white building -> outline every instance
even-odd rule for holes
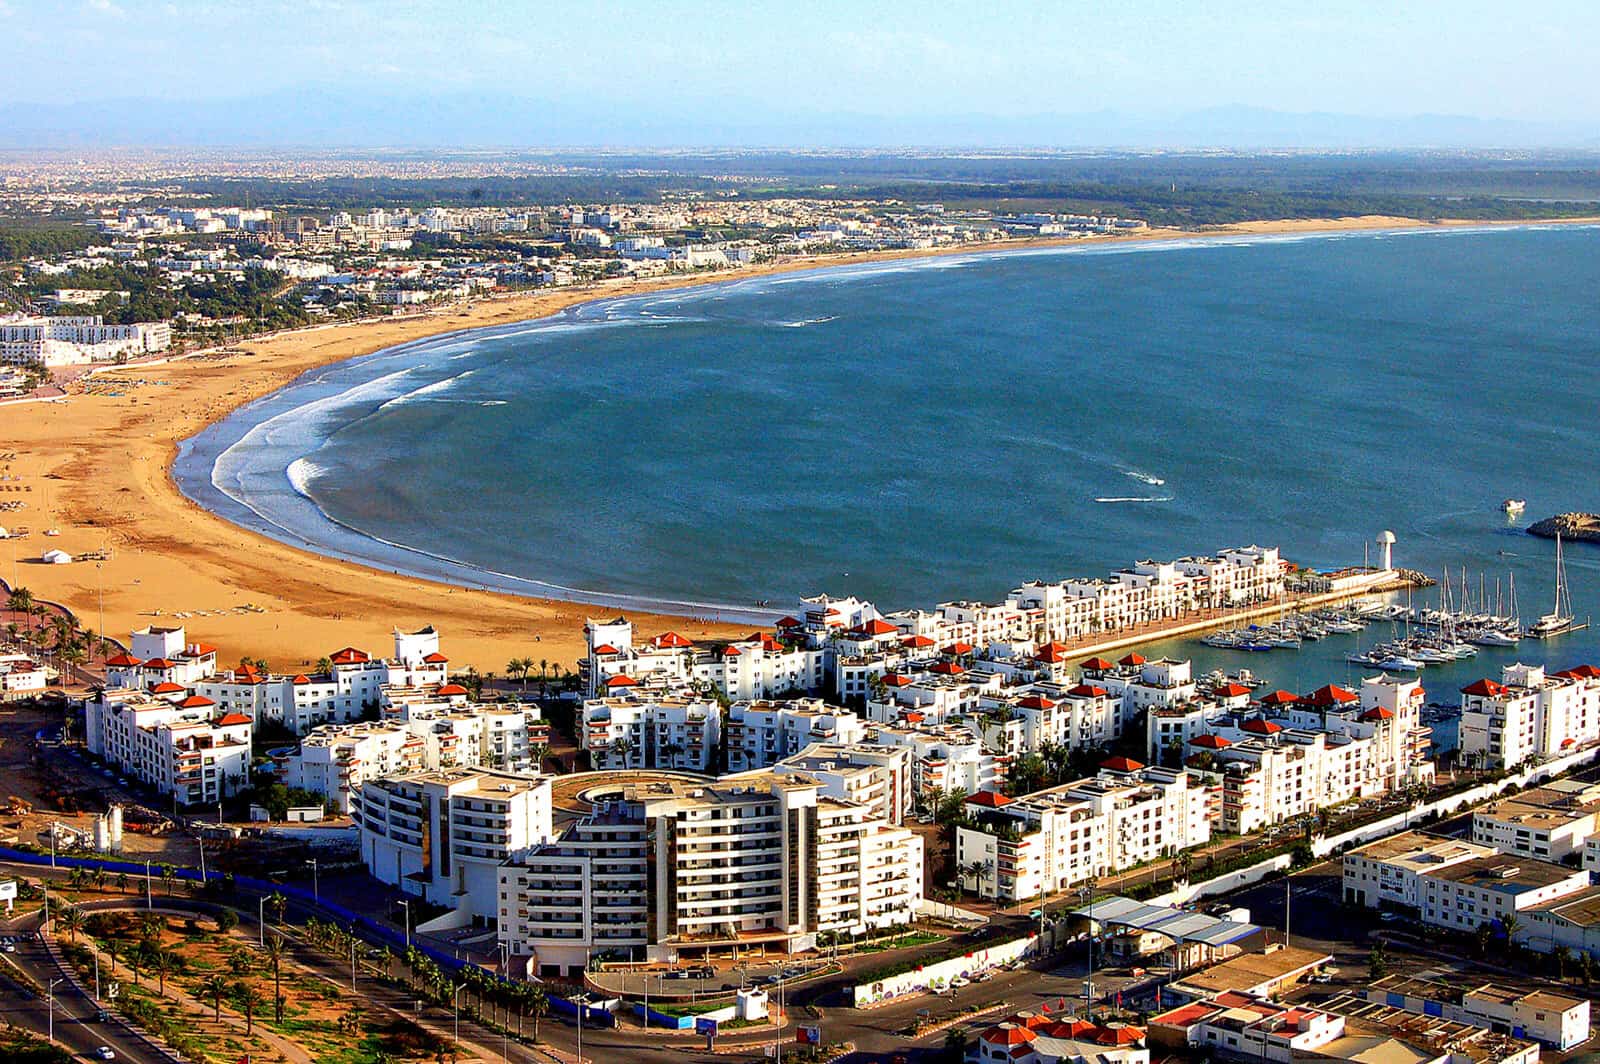
[[[1186,772],[1149,767],[1122,757],[1107,761],[1098,776],[1009,799],[996,793],[969,796],[967,810],[978,826],[957,828],[956,865],[964,870],[962,884],[983,897],[1015,902],[1061,892],[1087,880],[1206,843],[1211,835],[1206,787]]]
[[[0,363],[46,368],[116,360],[120,357],[133,357],[166,349],[171,343],[170,326],[163,322],[129,325],[107,325],[99,315],[42,318],[14,317],[0,320]]]
[[[913,918],[921,899],[922,849],[920,837],[874,818],[867,807],[822,796],[818,783],[802,774],[754,773],[703,784],[656,780],[625,786],[618,798],[568,828],[557,842],[520,857],[499,870],[501,942],[546,973],[580,972],[593,950],[606,949],[666,962],[763,946],[791,952],[813,948],[822,933],[853,933],[905,924]]]
[[[578,748],[588,751],[594,769],[645,768],[678,769],[705,773],[713,771],[721,732],[722,708],[714,699],[672,695],[657,697],[638,696],[593,698],[583,702]]]
[[[552,838],[550,778],[493,771],[453,769],[368,781],[352,793],[351,814],[360,835],[360,853],[371,876],[406,893],[452,910],[433,925],[443,927],[496,923],[499,912],[499,868]]]
[[[86,748],[122,772],[155,788],[159,793],[172,795],[184,806],[213,805],[247,785],[251,751],[252,724],[248,717],[234,713],[221,713],[211,700],[179,690],[170,694],[108,688],[85,702]]]
[[[642,688],[654,691],[676,691],[699,684],[709,684],[730,700],[772,699],[825,689],[827,653],[821,648],[784,642],[772,636],[758,634],[744,641],[699,645],[674,632],[666,632],[640,644],[635,643],[632,623],[620,616],[608,622],[588,621],[585,626],[587,653],[579,668],[590,697],[618,693],[623,688]]]
[[[1500,852],[1537,860],[1561,862],[1574,855],[1586,857],[1586,842],[1600,830],[1600,785],[1576,780],[1556,780],[1542,786],[1500,798],[1473,810],[1471,839],[1476,843],[1492,847]]]
[[[1383,1003],[1415,1014],[1435,1016],[1532,1039],[1563,1053],[1590,1038],[1590,1002],[1584,998],[1571,997],[1543,990],[1528,990],[1488,983],[1458,983],[1391,974],[1358,991],[1365,1000]]]
[[[1459,727],[1461,756],[1486,767],[1513,768],[1529,761],[1548,759],[1600,741],[1600,670],[1590,664],[1548,675],[1543,666],[1519,664],[1504,667],[1500,683],[1485,678],[1462,688],[1462,713]]]
[[[785,701],[741,701],[732,703],[727,710],[727,718],[723,726],[729,772],[738,772],[767,767],[819,742],[848,746],[864,739],[865,729],[856,713],[827,705],[818,699],[796,699]]]
[[[33,697],[46,689],[48,680],[46,668],[24,654],[0,655],[0,701]]]
[[[151,626],[131,633],[129,651],[113,656],[106,661],[108,687],[147,689],[161,683],[174,683],[188,688],[215,672],[217,650],[209,644],[188,641],[184,627]]]

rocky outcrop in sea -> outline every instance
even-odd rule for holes
[[[1554,538],[1558,533],[1563,539],[1600,542],[1600,514],[1581,512],[1569,512],[1556,515],[1539,521],[1528,527],[1527,531],[1531,534],[1547,538]]]

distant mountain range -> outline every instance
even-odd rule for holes
[[[132,99],[73,104],[0,103],[0,148],[240,146],[244,147],[618,147],[970,148],[1465,149],[1600,149],[1600,123],[1531,122],[1438,114],[1393,118],[1324,113],[1288,113],[1247,106],[1218,107],[1162,117],[1103,112],[1006,116],[959,115],[900,117],[866,114],[742,114],[728,99],[645,111],[582,100],[537,101],[483,93],[401,97],[319,88],[299,92],[189,103],[168,100]]]

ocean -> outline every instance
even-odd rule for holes
[[[1278,544],[1290,560],[1321,568],[1357,563],[1380,530],[1395,531],[1395,564],[1508,589],[1512,573],[1525,619],[1549,609],[1553,547],[1520,527],[1559,510],[1599,509],[1595,428],[1600,406],[1600,228],[1527,225],[1092,245],[840,267],[583,304],[548,320],[435,337],[315,371],[184,443],[174,473],[187,496],[233,520],[286,541],[386,568],[523,593],[757,621],[816,591],[863,596],[888,609],[962,598],[997,599],[1023,580],[1097,574],[1140,558],[1166,558],[1245,543]],[[1197,669],[1244,667],[1296,691],[1360,675],[1342,657],[1376,631],[1263,655],[1214,650],[1186,641],[1160,648],[1196,658]],[[1424,682],[1444,693],[1519,656],[1564,665],[1600,658],[1600,630],[1427,669]],[[1575,612],[1599,614],[1600,545],[1572,544],[1567,561]],[[1524,522],[1510,523],[1498,506],[1509,495],[1529,501]]]

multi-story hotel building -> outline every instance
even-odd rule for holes
[[[245,786],[250,762],[252,725],[250,718],[238,713],[220,713],[212,700],[177,689],[166,693],[158,689],[150,692],[121,689],[105,690],[85,702],[87,749],[121,771],[188,806],[213,805]]]
[[[797,699],[786,701],[740,701],[729,706],[723,727],[729,772],[737,772],[763,768],[796,754],[815,743],[854,744],[864,739],[865,730],[860,718],[853,712],[828,705],[817,699]]]
[[[593,814],[573,824],[552,844],[535,849],[500,868],[498,910],[501,941],[541,972],[580,972],[593,950],[604,949],[665,961],[765,947],[789,952],[813,948],[819,934],[856,932],[908,923],[921,900],[922,850],[920,837],[875,818],[868,807],[822,796],[818,782],[801,773],[753,773],[704,784],[654,779],[628,784]]]
[[[449,769],[368,781],[351,792],[351,817],[358,830],[361,856],[371,876],[406,893],[451,910],[436,926],[443,927],[493,922],[499,910],[499,867],[551,839],[552,813],[549,777],[467,769]]]

